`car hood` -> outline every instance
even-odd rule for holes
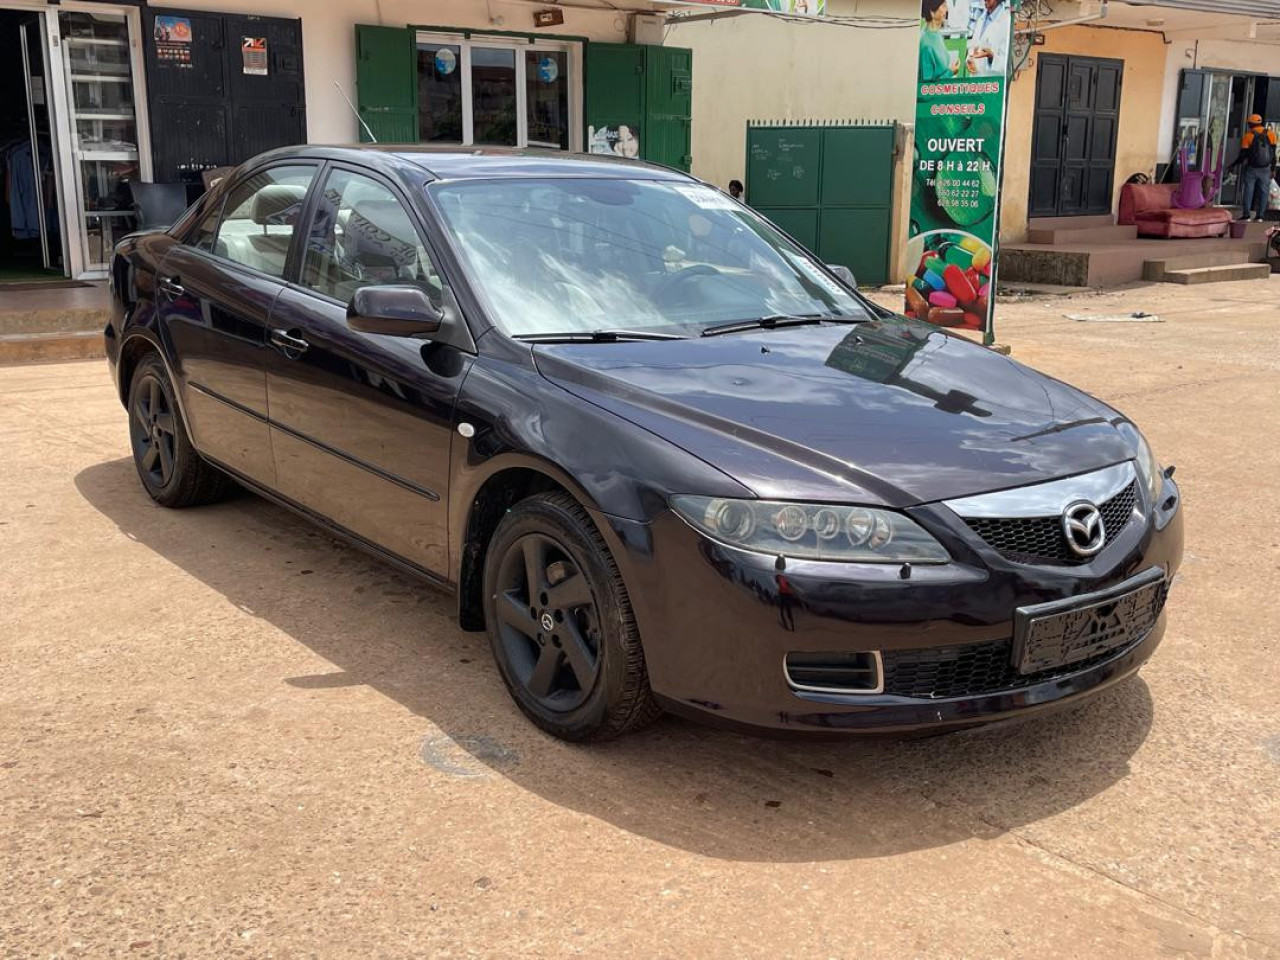
[[[662,437],[722,470],[762,498],[847,500],[905,506],[1044,481],[1111,465],[1134,456],[1114,426],[1118,413],[1076,389],[960,337],[925,324],[897,319],[846,325],[806,326],[677,341],[539,345],[533,350],[540,372],[557,385]]]

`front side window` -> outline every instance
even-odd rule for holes
[[[308,239],[300,283],[319,293],[346,304],[360,287],[379,284],[413,284],[421,286],[437,306],[441,301],[442,282],[406,208],[387,186],[367,176],[344,170],[335,170],[325,184]]]
[[[274,277],[283,278],[293,233],[301,215],[308,190],[315,175],[315,167],[310,165],[273,167],[255,174],[235,187],[226,198],[223,218],[214,243],[214,254],[230,261],[250,267]]]
[[[712,324],[778,315],[868,316],[860,301],[813,260],[760,217],[712,187],[691,182],[568,178],[556,180],[521,179],[439,183],[428,188],[477,290],[486,300],[495,323],[511,336],[616,329],[692,334]]]

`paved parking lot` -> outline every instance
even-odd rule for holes
[[[1168,638],[1142,674],[1069,713],[1015,726],[921,741],[776,742],[732,735],[669,719],[620,743],[578,748],[547,739],[519,717],[498,680],[482,636],[459,632],[448,600],[251,496],[199,511],[167,512],[145,498],[127,455],[126,423],[101,362],[0,368],[0,957],[442,956],[847,957],[1280,957],[1280,643],[1280,279],[1188,290],[1164,285],[1100,297],[1006,305],[999,333],[1020,359],[1081,385],[1132,414],[1177,473],[1186,498],[1188,557],[1172,597]],[[1063,312],[1119,313],[1137,309],[1161,314],[1164,324],[1074,323]]]

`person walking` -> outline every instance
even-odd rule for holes
[[[1242,137],[1240,153],[1231,166],[1242,165],[1241,186],[1242,219],[1250,222],[1264,220],[1269,203],[1270,189],[1277,156],[1277,135],[1264,126],[1261,115],[1253,114],[1248,119],[1249,128]]]

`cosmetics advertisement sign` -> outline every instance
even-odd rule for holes
[[[944,326],[983,331],[988,341],[992,338],[998,245],[1000,177],[1008,86],[1008,64],[1013,17],[1008,0],[970,0],[959,13],[945,0],[923,0],[911,209],[906,266],[906,312],[910,316]]]

